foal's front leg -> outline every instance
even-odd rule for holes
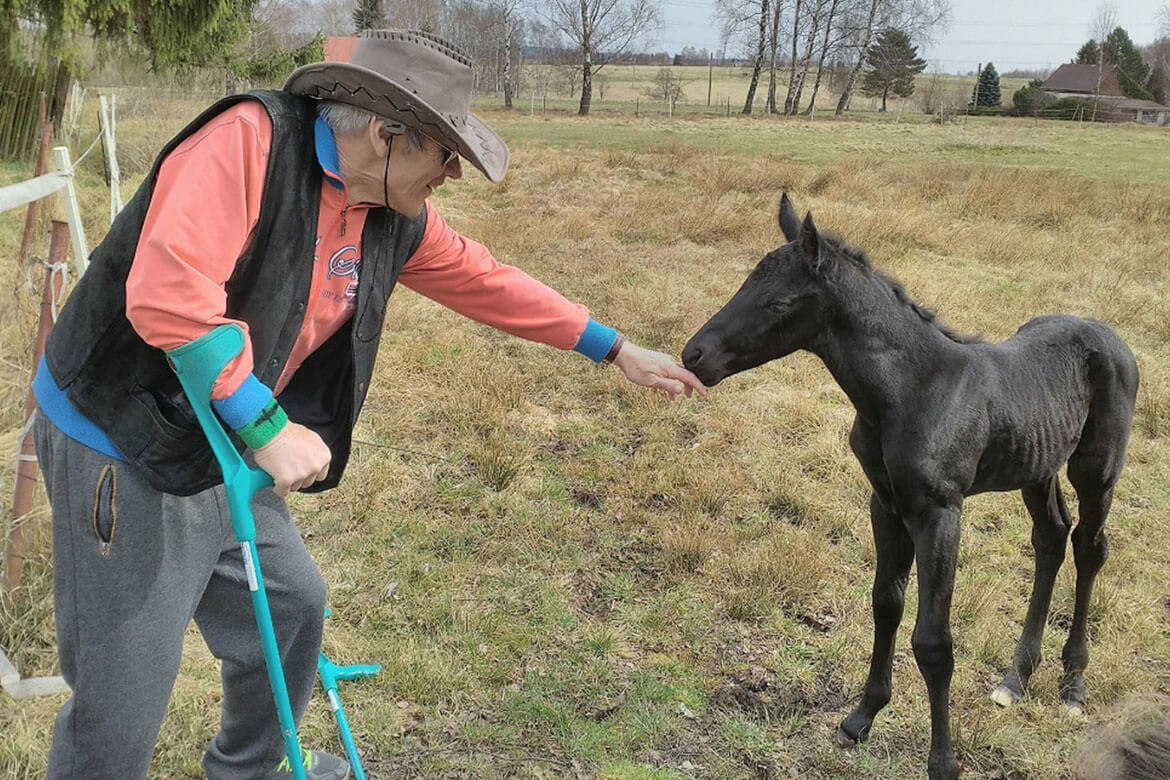
[[[914,555],[913,543],[899,516],[883,504],[876,494],[871,494],[870,506],[873,535],[876,551],[876,567],[872,596],[874,623],[874,639],[869,672],[861,701],[855,710],[840,724],[836,739],[841,746],[848,746],[867,739],[875,716],[889,702],[891,695],[892,662],[896,633],[903,615],[905,592]]]
[[[952,639],[950,629],[950,613],[959,543],[960,506],[949,507],[932,507],[915,515],[910,521],[910,530],[914,543],[919,585],[919,606],[916,624],[912,636],[912,645],[917,663],[927,687],[931,713],[931,747],[928,765],[929,780],[956,780],[960,770],[953,748],[949,717],[949,691],[954,665]]]

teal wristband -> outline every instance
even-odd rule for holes
[[[288,422],[288,416],[275,399],[272,399],[250,423],[235,431],[247,447],[254,451],[271,442],[284,428]]]

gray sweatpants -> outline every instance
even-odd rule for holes
[[[56,718],[47,778],[128,779],[145,777],[179,666],[185,629],[193,617],[211,651],[221,662],[223,693],[220,730],[208,746],[203,762],[210,780],[257,778],[275,766],[284,752],[250,597],[222,486],[185,498],[154,491],[136,469],[71,440],[41,414],[36,423],[37,452],[52,506],[55,614],[61,670],[73,693]],[[266,489],[253,501],[258,551],[294,714],[298,722],[312,694],[322,631],[325,587],[281,498]]]

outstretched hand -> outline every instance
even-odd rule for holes
[[[672,401],[681,394],[690,397],[694,391],[705,397],[708,390],[693,373],[681,366],[670,356],[664,353],[645,349],[627,341],[622,346],[614,362],[623,372],[629,381],[641,386],[664,390]]]

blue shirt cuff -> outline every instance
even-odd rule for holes
[[[598,364],[606,358],[617,337],[617,331],[590,318],[577,344],[573,347],[574,351],[584,355]]]
[[[253,374],[249,374],[239,388],[229,396],[221,400],[213,400],[210,405],[223,421],[234,430],[241,429],[253,421],[273,397],[272,390],[258,380]]]

